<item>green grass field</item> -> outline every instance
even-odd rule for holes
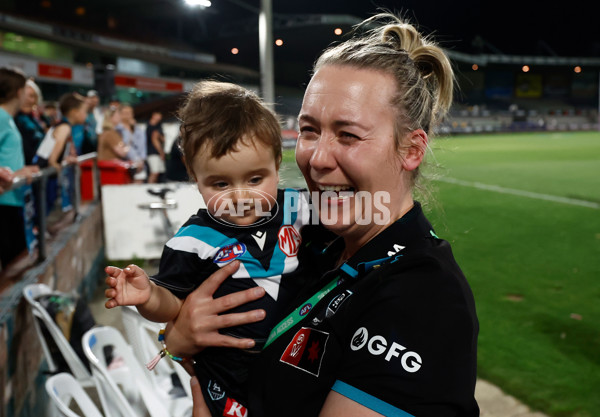
[[[438,179],[428,183],[432,196],[425,207],[438,235],[451,242],[457,259],[469,281],[475,296],[480,324],[478,374],[535,409],[553,416],[600,416],[600,246],[600,132],[514,134],[458,137],[439,139],[432,145],[434,157],[428,157]],[[288,186],[303,184],[294,166],[292,151],[285,154],[282,176]]]

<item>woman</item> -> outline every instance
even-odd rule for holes
[[[322,209],[319,216],[325,227],[339,236],[326,250],[319,261],[325,274],[301,295],[295,309],[273,330],[271,342],[262,352],[252,385],[250,409],[253,416],[359,416],[382,415],[407,416],[477,416],[479,412],[474,396],[478,326],[472,294],[463,275],[454,260],[449,244],[438,238],[412,195],[433,126],[451,105],[453,77],[449,61],[440,48],[424,38],[411,26],[386,13],[369,19],[362,24],[378,27],[325,51],[317,61],[313,76],[307,88],[299,117],[300,132],[295,157],[311,191],[318,193]],[[231,264],[188,298],[167,339],[170,351],[184,354],[208,346],[248,347],[250,340],[232,340],[214,330],[258,319],[260,312],[218,315],[254,295],[246,292],[212,300],[212,294],[220,279],[237,267]],[[371,199],[358,200],[359,195],[371,195]],[[194,415],[203,415],[200,405]],[[376,204],[377,192],[384,197]]]
[[[98,139],[98,160],[110,160],[117,159],[122,160],[126,159],[129,148],[123,141],[122,136],[116,128],[121,122],[121,117],[118,108],[109,108],[104,115],[102,126],[102,132]]]
[[[28,166],[32,164],[38,147],[42,141],[45,135],[45,131],[36,115],[38,110],[37,108],[42,101],[41,91],[37,85],[33,80],[29,79],[26,81],[25,94],[25,99],[23,104],[15,116],[15,123],[21,134],[23,141],[23,149],[25,157],[25,162]]]

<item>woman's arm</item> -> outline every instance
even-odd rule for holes
[[[214,299],[213,295],[222,282],[238,270],[239,261],[234,261],[214,273],[186,298],[176,319],[167,325],[165,336],[165,341],[171,353],[178,356],[192,356],[200,352],[206,347],[230,347],[244,349],[253,347],[255,343],[253,339],[241,339],[219,333],[219,329],[261,321],[265,315],[265,310],[254,310],[242,313],[220,314],[231,309],[262,297],[265,293],[264,289],[260,286]]]

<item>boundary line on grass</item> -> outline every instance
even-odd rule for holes
[[[434,179],[437,181],[474,188],[501,193],[548,201],[580,206],[595,209],[600,209],[600,203],[591,202],[589,201],[552,195],[545,194],[509,188],[477,182],[466,181],[448,177]]]

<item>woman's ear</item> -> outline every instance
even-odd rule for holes
[[[421,129],[418,129],[408,133],[406,140],[406,145],[404,148],[405,152],[402,163],[402,168],[407,171],[411,171],[417,168],[421,164],[426,152],[428,144],[428,137],[425,131]]]

